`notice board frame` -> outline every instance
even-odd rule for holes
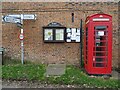
[[[50,26],[52,27],[46,26],[44,27],[43,28],[43,41],[46,43],[64,43],[66,40],[66,27],[56,27]],[[52,29],[53,31],[53,40],[45,40],[45,29]],[[56,33],[56,29],[63,29],[63,40],[56,40],[56,36],[55,31]]]

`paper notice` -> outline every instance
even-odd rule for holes
[[[98,31],[98,35],[100,36],[104,36],[104,31]]]
[[[71,39],[67,39],[67,42],[71,42]]]
[[[72,40],[76,40],[76,28],[72,28],[72,33],[71,38]]]
[[[67,33],[71,32],[71,29],[69,28],[67,28]]]
[[[80,42],[80,36],[76,36],[76,42]]]
[[[80,29],[77,29],[77,33],[80,33]]]

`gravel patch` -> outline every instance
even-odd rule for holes
[[[8,80],[2,80],[2,88],[83,88],[84,84],[83,86],[75,85],[62,85],[54,84],[56,85],[50,84],[41,84],[40,82],[36,81],[22,81]]]

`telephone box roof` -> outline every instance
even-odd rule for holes
[[[102,13],[96,13],[98,14],[93,14],[89,16],[87,16],[86,21],[89,19],[97,18],[101,17],[99,18],[102,18],[102,16],[106,18],[112,18],[112,16],[108,14]]]

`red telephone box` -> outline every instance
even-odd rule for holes
[[[107,75],[111,75],[112,63],[112,16],[111,16],[107,14],[96,14],[89,16],[86,18],[85,25],[84,43],[84,63],[85,69],[88,74]]]

